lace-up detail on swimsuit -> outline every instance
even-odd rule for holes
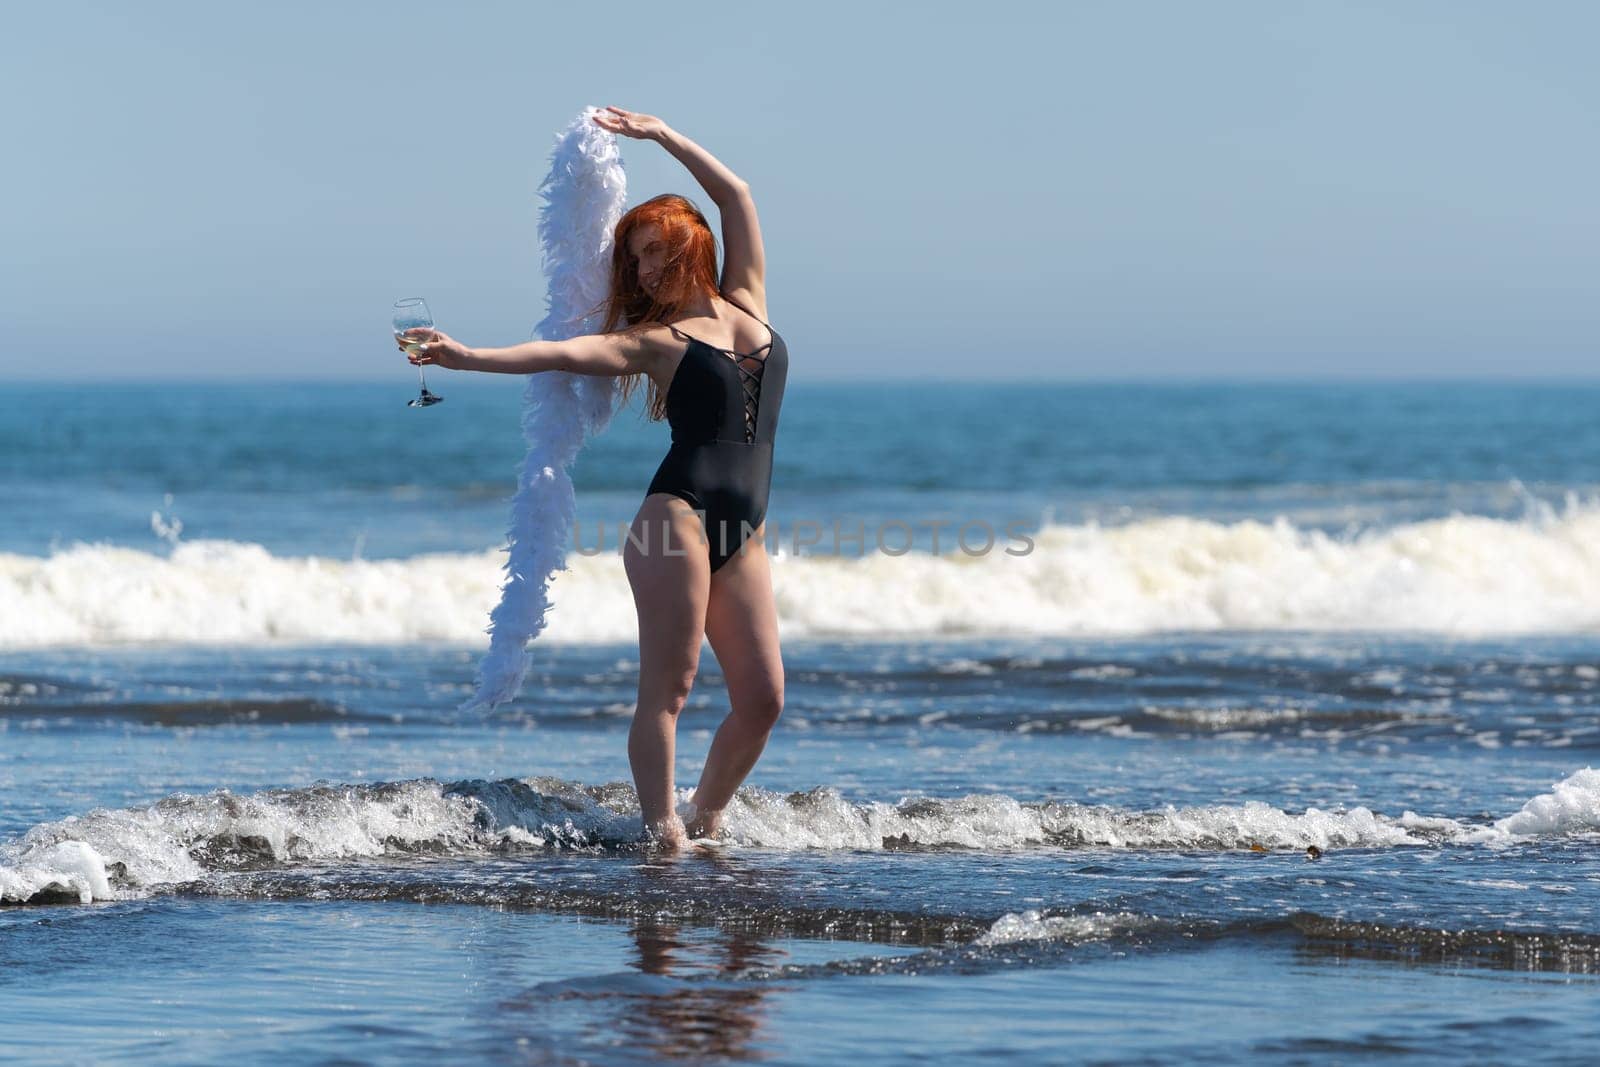
[[[763,523],[767,511],[778,422],[786,389],[789,358],[785,339],[735,298],[722,296],[768,328],[769,342],[749,354],[711,345],[668,324],[674,336],[687,343],[665,387],[666,412],[673,440],[645,494],[664,493],[683,499],[703,518],[712,573],[728,562]]]
[[[713,345],[685,333],[668,323],[669,329],[677,336],[687,341],[696,343],[730,358],[739,374],[744,397],[745,442],[750,444],[755,438],[759,408],[761,384],[767,358],[760,353],[770,352],[776,337],[770,335],[768,342],[750,353],[740,354],[733,350]],[[753,364],[753,368],[745,366],[748,360]],[[774,333],[768,325],[769,335]]]

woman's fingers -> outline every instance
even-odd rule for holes
[[[430,347],[443,341],[444,335],[438,330],[425,327],[414,327],[403,331],[400,337],[396,338],[398,347],[407,353],[408,361],[415,365],[432,364],[436,362],[436,356],[427,352]],[[407,351],[407,344],[413,347],[414,351]]]
[[[408,357],[414,365],[436,365],[448,367],[455,365],[456,358],[461,349],[460,344],[444,333],[435,329],[418,328],[415,332],[418,336],[409,341],[414,351],[408,352]]]

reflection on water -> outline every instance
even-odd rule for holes
[[[764,1001],[776,988],[765,984],[718,985],[716,977],[734,978],[756,967],[764,968],[783,961],[787,953],[739,932],[722,932],[710,938],[687,939],[676,924],[645,921],[630,928],[638,950],[637,967],[646,974],[675,978],[698,977],[709,979],[660,992],[623,996],[626,1007],[617,1020],[618,1030],[638,1046],[664,1058],[692,1060],[707,1058],[761,1059],[767,1054],[757,1044],[763,1025]]]
[[[743,981],[750,973],[766,973],[790,961],[790,954],[758,930],[760,923],[685,924],[673,917],[674,905],[693,904],[712,887],[761,892],[774,873],[742,863],[713,848],[697,847],[682,853],[653,852],[632,867],[644,884],[634,886],[640,906],[625,926],[633,946],[627,962],[633,968],[537,983],[498,1003],[492,1025],[526,1054],[578,1047],[592,1051],[604,1049],[610,1059],[631,1062],[733,1060],[759,1060],[771,1057],[774,1041],[767,1039],[767,997],[789,991],[789,986],[768,981]]]
[[[625,1007],[616,1021],[617,1029],[638,1047],[664,1058],[695,1060],[707,1057],[757,1059],[765,1055],[755,1044],[762,1026],[763,1002],[773,988],[762,984],[719,985],[717,979],[735,978],[750,970],[783,962],[788,954],[747,931],[735,927],[707,931],[696,928],[687,932],[677,923],[643,917],[629,926],[637,951],[636,966],[642,974],[683,981],[657,992],[643,992],[622,997]],[[657,882],[702,881],[709,865],[718,881],[753,889],[761,880],[751,869],[713,848],[698,848],[674,855],[666,854],[640,868],[646,879]]]

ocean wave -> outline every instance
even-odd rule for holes
[[[144,808],[104,809],[38,826],[0,847],[0,903],[86,902],[141,894],[223,873],[393,856],[482,856],[531,848],[610,849],[637,847],[642,825],[632,789],[623,782],[592,786],[550,778],[442,783],[431,778],[369,785],[327,785],[242,795],[223,790],[204,795],[176,794]],[[1487,825],[1406,812],[1393,818],[1362,808],[1291,813],[1260,802],[1140,811],[1057,802],[1025,803],[1004,795],[904,799],[898,803],[849,801],[830,787],[786,794],[743,788],[726,812],[724,846],[792,850],[1004,850],[1035,847],[1167,850],[1293,850],[1465,844],[1505,845],[1541,836],[1591,832],[1600,827],[1600,772],[1584,767],[1506,818]],[[679,810],[688,815],[690,789],[679,791]]]
[[[1554,932],[1499,929],[1442,929],[1419,926],[1358,921],[1300,912],[1289,919],[1292,925],[1305,939],[1304,951],[1344,959],[1352,958],[1408,962],[1472,963],[1524,971],[1534,970],[1592,974],[1600,970],[1600,935],[1569,931]]]
[[[343,724],[378,718],[320,700],[308,698],[215,698],[187,701],[155,701],[118,699],[119,694],[97,695],[91,700],[65,700],[57,696],[44,705],[35,702],[39,696],[54,696],[49,687],[37,686],[34,692],[8,698],[6,691],[7,676],[0,675],[0,729],[7,719],[22,718],[26,721],[41,721],[46,715],[51,719],[118,719],[154,725],[184,727],[236,724],[267,725],[321,723]]]
[[[1527,801],[1517,813],[1497,821],[1493,826],[1496,831],[1512,836],[1529,836],[1593,831],[1600,830],[1600,772],[1586,767],[1554,785],[1551,793],[1539,795]]]
[[[967,941],[951,937],[913,955],[856,957],[817,964],[786,965],[748,974],[752,980],[790,980],[841,975],[926,974],[955,968],[965,973],[1079,956],[1083,949],[1098,946],[1113,950],[1165,948],[1183,950],[1223,942],[1294,937],[1299,954],[1347,959],[1440,963],[1574,974],[1600,973],[1600,936],[1586,932],[1488,928],[1444,929],[1424,925],[1371,922],[1301,911],[1286,916],[1223,921],[1197,916],[1166,917],[1122,911],[1054,911],[1041,909],[1007,913],[993,920],[985,931]]]
[[[1125,933],[1147,929],[1156,924],[1152,917],[1129,912],[1074,914],[1051,914],[1041,909],[1029,909],[1022,912],[1008,913],[995,920],[987,930],[973,942],[980,946],[1004,945],[1030,941],[1057,941],[1078,943],[1111,938]]]
[[[1467,634],[1600,631],[1600,504],[1570,502],[1565,511],[1512,520],[1462,515],[1339,537],[1277,521],[1223,523],[1178,515],[1118,525],[1050,525],[1036,533],[1029,553],[868,555],[858,558],[795,555],[774,543],[773,574],[781,627],[789,637],[928,637],[946,635],[1127,635],[1166,631],[1250,630],[1409,631]],[[498,550],[371,561],[278,556],[250,542],[178,542],[168,554],[102,545],[79,545],[42,557],[0,554],[0,649],[137,643],[480,643],[502,576]],[[556,574],[545,641],[612,642],[635,640],[637,621],[621,561],[609,553],[569,557],[569,570]]]

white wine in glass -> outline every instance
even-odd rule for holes
[[[419,328],[434,329],[431,313],[422,297],[403,299],[394,303],[392,324],[394,333],[408,354],[414,354],[423,342],[405,340],[406,331]],[[423,368],[420,364],[418,368],[421,390],[419,396],[409,401],[407,407],[425,407],[441,402],[443,398],[430,392],[427,388]]]

